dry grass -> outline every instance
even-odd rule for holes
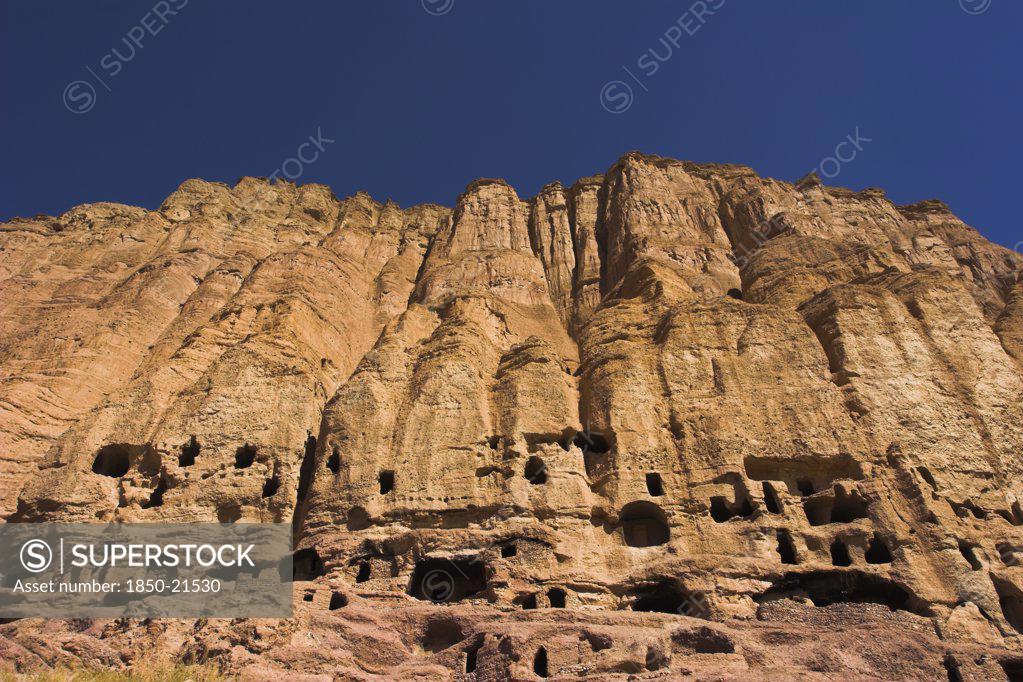
[[[124,672],[80,670],[60,670],[23,674],[17,674],[0,672],[0,682],[225,682],[231,678],[224,676],[214,668],[201,666],[173,665],[148,667],[141,665],[132,671]]]

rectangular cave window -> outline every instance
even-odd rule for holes
[[[523,610],[534,610],[538,608],[537,594],[533,593],[519,596],[516,600]]]
[[[664,495],[664,491],[662,479],[659,473],[646,473],[646,485],[648,492],[651,496],[660,496]]]
[[[510,558],[516,556],[517,552],[517,548],[515,543],[510,543],[501,547],[501,551],[500,554],[502,558]]]
[[[295,582],[302,581],[310,581],[322,576],[325,574],[325,568],[321,559],[315,549],[309,548],[305,548],[299,550],[294,553],[292,558],[293,568],[293,574]]]
[[[765,505],[768,512],[774,514],[781,514],[785,512],[779,494],[771,483],[765,481],[763,484],[763,490]]]
[[[567,599],[567,594],[563,589],[557,588],[553,588],[548,591],[548,600],[551,608],[565,608]]]
[[[533,672],[539,677],[544,678],[548,678],[548,657],[546,647],[541,646],[537,651],[534,657],[533,664]]]
[[[865,558],[868,563],[875,564],[892,563],[892,556],[887,544],[879,534],[875,532],[865,553]]]
[[[394,489],[395,481],[395,475],[393,471],[381,471],[378,478],[379,488],[380,495],[386,495]]]
[[[478,557],[466,558],[424,558],[417,561],[408,588],[408,594],[417,599],[439,603],[456,602],[478,594],[486,589],[486,566]]]
[[[845,567],[850,566],[852,562],[847,546],[842,540],[836,538],[830,547],[831,561],[832,565],[836,566]]]
[[[836,488],[834,498],[824,497],[816,497],[805,500],[803,506],[808,522],[813,526],[827,525],[833,523],[849,523],[858,519],[869,518],[868,511],[868,502],[855,491],[851,494],[847,494],[842,488]]]
[[[371,567],[369,561],[360,561],[356,577],[356,583],[362,583],[368,581],[371,576]]]

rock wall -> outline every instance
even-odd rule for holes
[[[295,528],[296,616],[290,620],[67,624],[26,620],[0,626],[0,659],[27,667],[72,661],[122,667],[154,648],[170,658],[209,657],[233,673],[333,675],[341,679],[440,679],[483,680],[674,678],[1019,679],[1023,665],[1023,512],[1020,501],[1023,442],[1023,257],[986,241],[936,200],[896,207],[879,191],[825,187],[812,175],[792,186],[738,166],[701,165],[630,153],[602,175],[547,187],[527,201],[501,180],[473,181],[451,209],[429,205],[403,209],[360,194],[339,202],[327,188],[243,179],[235,187],[188,180],[156,212],[104,203],[0,225],[0,513],[9,521],[291,521]]]

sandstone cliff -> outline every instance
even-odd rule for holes
[[[936,200],[896,207],[881,191],[826,187],[813,175],[792,186],[739,166],[701,165],[630,153],[604,173],[524,199],[500,179],[472,182],[451,209],[430,205],[405,209],[361,195],[338,201],[326,187],[244,179],[235,186],[188,180],[155,211],[104,203],[0,225],[0,512],[7,521],[281,521],[295,524],[296,617],[286,621],[15,622],[0,626],[0,660],[26,667],[78,661],[118,668],[155,649],[170,658],[210,657],[232,672],[325,675],[345,679],[778,679],[1017,679],[1023,672],[1023,461],[1023,257],[986,241]]]

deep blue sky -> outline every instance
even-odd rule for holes
[[[797,1],[726,0],[713,16],[685,14],[694,2],[507,1],[455,0],[446,13],[434,16],[453,0],[345,1],[191,0],[165,23],[145,12],[186,2],[0,0],[0,156],[0,219],[39,213],[58,214],[81,202],[108,200],[154,208],[187,177],[234,182],[243,175],[269,175],[318,129],[335,142],[303,169],[299,182],[326,182],[340,198],[363,188],[379,199],[450,204],[470,180],[481,176],[504,177],[527,197],[555,178],[565,183],[604,170],[631,148],[687,160],[746,163],[762,174],[793,181],[821,162],[848,134],[871,138],[849,163],[825,166],[838,186],[883,186],[899,204],[937,196],[987,236],[1011,247],[1023,238],[1018,216],[1019,192],[1023,3],[1016,0],[963,0],[971,15],[955,0]],[[601,106],[601,88],[612,79],[628,82],[635,96],[626,112],[612,115]],[[67,85],[87,80],[98,93],[88,113],[72,114],[62,102]],[[157,35],[145,34],[133,57],[123,40],[144,20]],[[679,44],[651,76],[652,50],[665,59],[665,32]],[[79,84],[67,92],[72,106],[85,106],[89,87]],[[625,89],[616,84],[607,91],[609,106],[623,105]]]

